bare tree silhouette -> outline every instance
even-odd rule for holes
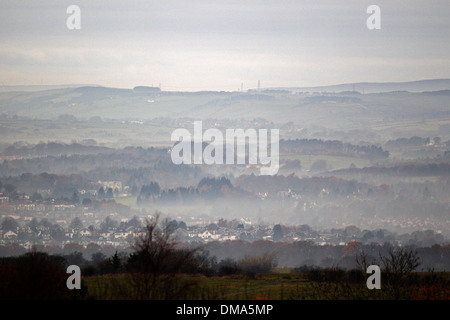
[[[161,299],[176,299],[184,297],[189,294],[188,290],[195,286],[195,281],[180,281],[178,274],[184,265],[195,253],[197,249],[187,249],[179,247],[175,236],[175,230],[166,220],[159,224],[159,213],[152,219],[146,221],[146,225],[142,234],[136,238],[132,245],[135,251],[129,257],[126,267],[126,274],[125,281],[118,279],[115,280],[115,286],[120,295],[124,298],[137,299],[148,299],[152,300]]]

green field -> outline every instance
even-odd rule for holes
[[[230,276],[217,276],[207,277],[203,275],[181,275],[168,282],[171,292],[178,291],[182,294],[168,299],[208,300],[335,300],[341,299],[346,300],[361,299],[365,300],[378,299],[391,299],[392,289],[382,287],[380,290],[369,290],[366,285],[365,279],[356,283],[336,282],[321,282],[309,280],[307,275],[303,273],[289,273],[289,269],[277,269],[275,273],[265,274],[242,274]],[[128,275],[121,274],[119,275],[110,275],[85,277],[83,282],[88,290],[89,298],[102,300],[129,299],[136,299],[131,295],[124,295],[124,288],[129,289],[131,281]],[[450,291],[447,286],[422,286],[406,289],[410,291],[406,294],[414,299],[430,298],[430,290],[435,290],[431,292],[435,299],[450,299]],[[450,279],[450,272],[443,273],[418,273],[419,278],[430,276],[440,276],[447,284]],[[165,299],[159,296],[155,299]]]
[[[137,201],[137,197],[135,196],[128,196],[126,197],[121,197],[115,198],[115,202],[120,204],[128,206],[132,208],[137,208],[138,206],[136,202]]]
[[[274,273],[272,274],[261,274],[253,276],[240,275],[224,277],[186,276],[180,277],[179,285],[182,286],[188,283],[190,284],[195,283],[195,286],[190,288],[191,293],[184,296],[184,298],[198,300],[196,299],[213,300],[260,300],[268,299],[272,300],[297,299],[302,295],[311,295],[309,292],[308,282],[303,274],[284,274]],[[121,299],[124,297],[110,295],[114,291],[114,281],[111,276],[95,277],[84,278],[85,284],[88,288],[89,295],[96,299]],[[115,276],[116,281],[124,283],[127,281],[124,275]]]

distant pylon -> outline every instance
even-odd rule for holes
[[[260,80],[258,80],[258,93],[260,90]]]

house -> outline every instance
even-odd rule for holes
[[[78,236],[81,237],[90,237],[92,234],[88,229],[84,228],[82,229],[78,232]]]
[[[73,239],[74,235],[74,232],[68,231],[70,232],[66,232],[65,235],[65,237],[68,238]]]
[[[8,231],[7,232],[3,234],[3,238],[6,239],[10,239],[8,240],[15,239],[17,238],[17,233],[14,232],[10,230]]]
[[[132,236],[132,233],[130,232],[118,232],[114,233],[114,239],[125,239],[129,236]]]
[[[233,235],[225,235],[221,237],[220,240],[224,241],[229,240],[237,240],[238,238],[237,236]]]
[[[113,237],[113,233],[111,232],[104,232],[106,233],[101,233],[100,235],[100,239],[111,239]]]
[[[38,233],[38,237],[39,237],[43,240],[51,240],[52,238],[52,237],[49,230],[44,230]]]
[[[206,231],[198,235],[201,238],[205,240],[218,240],[220,236],[213,231],[213,233],[210,232],[210,231]]]
[[[9,202],[9,197],[0,195],[0,204],[7,203]]]
[[[26,241],[26,242],[22,244],[23,247],[28,250],[32,249],[34,244],[30,241]]]

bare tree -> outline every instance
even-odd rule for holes
[[[138,237],[132,245],[135,251],[130,255],[127,265],[127,283],[117,287],[122,288],[122,294],[134,299],[172,299],[177,298],[185,292],[187,288],[194,284],[186,282],[180,283],[177,275],[185,262],[194,255],[196,249],[183,249],[179,247],[175,237],[175,230],[166,220],[159,224],[159,213],[152,219],[146,221],[146,225],[142,234]]]
[[[377,259],[362,251],[356,258],[357,265],[361,268],[361,270],[365,273],[369,265],[376,265],[380,266],[381,272],[382,292],[384,297],[388,299],[409,299],[412,293],[418,285],[418,280],[417,276],[414,272],[421,263],[417,251],[412,248],[394,247],[390,245],[384,248],[383,252],[378,252],[379,258]]]
[[[369,262],[369,261],[371,258],[365,251],[361,251],[356,257],[356,263],[362,272],[366,272],[367,268],[371,265],[376,263],[371,260],[373,262]]]
[[[387,256],[382,256],[380,257],[383,267],[383,272],[399,275],[409,274],[415,270],[421,264],[420,259],[416,250],[398,247],[399,248],[390,248],[388,252]]]
[[[403,248],[399,247],[393,248],[391,247],[385,256],[380,255],[381,265],[382,282],[385,289],[386,290],[390,291],[392,298],[397,300],[400,299],[409,299],[412,293],[417,286],[418,282],[418,278],[416,274],[413,273],[421,263],[417,251],[413,249]]]

